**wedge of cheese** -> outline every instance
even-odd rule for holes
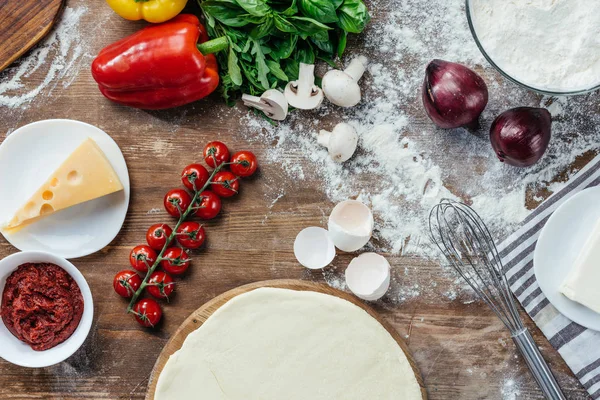
[[[568,298],[585,306],[600,314],[600,221],[598,221],[590,236],[589,236],[568,275],[560,287],[560,292]]]
[[[6,232],[14,232],[34,222],[43,217],[78,204],[99,198],[118,191],[123,190],[123,186],[117,174],[104,154],[93,139],[88,138],[78,147],[31,197],[22,207],[18,209],[13,217],[2,229]]]

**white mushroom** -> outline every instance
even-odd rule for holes
[[[276,89],[271,89],[266,91],[259,97],[247,94],[243,94],[242,99],[246,106],[255,108],[264,112],[267,117],[281,121],[287,117],[288,109],[288,103],[283,93]]]
[[[343,71],[337,70],[328,71],[322,79],[322,86],[324,94],[331,103],[343,107],[351,107],[359,103],[361,99],[361,91],[357,82],[361,78],[365,71],[368,61],[365,56],[359,56],[351,61],[350,65]]]
[[[321,104],[323,100],[323,92],[319,87],[314,84],[314,65],[308,64],[300,63],[299,74],[298,80],[290,82],[286,86],[284,94],[289,104],[295,108],[307,110],[318,108]]]
[[[321,130],[318,136],[318,143],[328,148],[329,154],[334,161],[341,163],[346,161],[351,158],[357,148],[358,136],[355,129],[350,125],[346,123],[338,123],[331,132],[325,130]]]

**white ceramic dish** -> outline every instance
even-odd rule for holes
[[[12,245],[23,251],[44,251],[53,253],[66,258],[74,258],[89,255],[107,246],[115,237],[121,229],[128,209],[130,194],[129,176],[125,160],[118,146],[110,136],[97,127],[79,121],[58,119],[37,122],[21,127],[8,136],[0,146],[0,222],[6,222],[14,213],[38,188],[61,163],[88,137],[93,138],[106,155],[119,177],[124,187],[122,191],[60,211],[24,228],[16,233],[3,235]]]
[[[567,298],[559,292],[560,286],[566,277],[575,260],[600,217],[600,187],[594,187],[578,193],[563,203],[551,216],[542,231],[537,243],[534,255],[534,270],[539,286],[552,305],[568,318],[581,325],[591,329],[600,331],[600,315],[588,308]]]
[[[35,351],[29,346],[12,335],[3,322],[0,322],[0,357],[7,361],[20,366],[35,368],[47,367],[61,362],[69,357],[79,349],[89,334],[93,318],[93,301],[90,289],[84,277],[74,265],[65,259],[48,253],[40,252],[21,252],[9,256],[0,261],[0,303],[7,277],[20,265],[26,263],[37,263],[42,262],[56,264],[69,273],[79,286],[83,297],[84,309],[81,321],[71,337],[62,343],[46,351]]]

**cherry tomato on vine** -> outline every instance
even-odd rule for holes
[[[239,178],[231,172],[227,171],[221,171],[216,173],[211,183],[211,190],[219,196],[227,198],[227,197],[231,197],[237,194],[239,190]]]
[[[186,190],[182,189],[172,189],[165,195],[164,200],[164,205],[167,212],[171,215],[175,217],[180,217],[181,214],[185,212],[192,200],[192,198]]]
[[[138,271],[143,272],[147,272],[149,267],[153,265],[156,260],[157,256],[156,252],[150,247],[146,245],[138,245],[132,249],[129,259],[131,266]]]
[[[209,142],[204,149],[203,153],[206,164],[213,168],[215,168],[220,165],[224,163],[229,162],[230,157],[230,153],[228,149],[224,143],[217,141]]]
[[[160,251],[164,246],[168,238],[172,233],[172,229],[166,224],[156,224],[151,226],[148,230],[146,234],[146,239],[149,246],[156,251]]]
[[[151,274],[148,280],[146,288],[149,294],[156,298],[160,299],[164,299],[168,298],[170,294],[174,291],[175,287],[175,283],[170,275],[162,271],[156,271]]]
[[[160,306],[155,300],[151,299],[142,299],[134,305],[133,310],[135,317],[139,324],[145,327],[153,327],[157,325],[160,321],[162,317],[162,311]]]
[[[173,275],[180,275],[184,273],[188,268],[190,264],[190,259],[188,254],[182,249],[178,247],[173,247],[166,249],[161,262],[161,267],[167,272]]]
[[[124,270],[117,273],[114,278],[113,283],[113,287],[116,293],[125,298],[131,298],[133,295],[139,288],[142,282],[141,278],[135,271],[129,270]]]
[[[185,187],[192,191],[201,190],[209,179],[210,175],[206,168],[200,164],[190,164],[183,170],[182,175],[182,182]]]
[[[196,205],[197,208],[195,212],[198,217],[204,220],[209,220],[215,218],[219,213],[221,209],[221,199],[213,192],[208,190],[201,193],[198,198]]]
[[[199,223],[190,221],[188,222],[183,222],[179,227],[176,234],[176,238],[180,245],[186,248],[191,249],[195,249],[201,247],[205,240],[205,230]]]
[[[230,170],[236,175],[240,177],[248,177],[254,174],[257,169],[258,165],[256,157],[252,152],[248,151],[241,151],[236,153],[231,157],[231,161]]]

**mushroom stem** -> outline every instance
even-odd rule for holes
[[[350,65],[343,71],[348,75],[356,82],[361,78],[365,71],[368,63],[368,59],[364,56],[360,55],[362,56],[357,57],[352,60]]]
[[[260,97],[247,94],[243,94],[242,97],[243,104],[247,106],[256,108],[262,111],[266,108],[267,105],[261,102],[261,98]]]
[[[315,78],[314,73],[315,64],[310,64],[300,63],[299,71],[299,75],[297,83],[297,94],[303,97],[307,97],[311,96]]]
[[[319,144],[325,147],[328,147],[330,138],[332,132],[325,130],[320,130],[317,140],[318,144]]]

